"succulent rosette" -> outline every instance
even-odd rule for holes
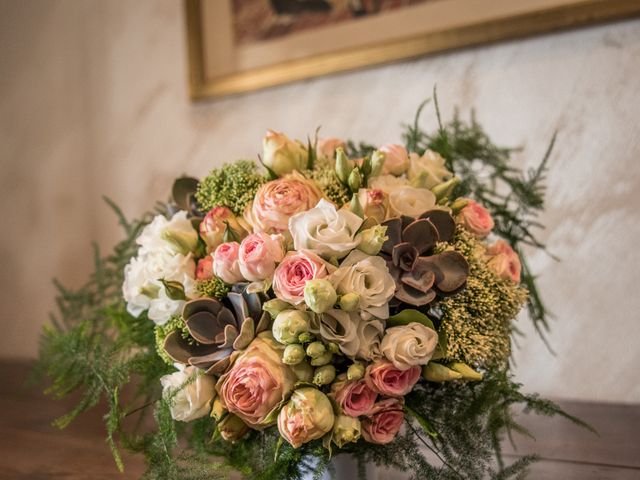
[[[459,413],[484,386],[514,390],[507,373],[513,320],[527,300],[527,289],[536,287],[514,235],[529,230],[516,228],[506,196],[500,206],[472,179],[456,143],[409,132],[407,145],[388,143],[377,148],[329,137],[299,142],[271,129],[263,140],[262,167],[243,160],[216,169],[201,181],[184,176],[175,182],[172,201],[161,214],[150,216],[132,231],[132,239],[119,251],[132,253],[117,266],[125,265],[121,309],[109,303],[94,318],[117,312],[120,316],[108,326],[133,325],[123,338],[140,342],[117,358],[147,359],[149,337],[153,338],[150,357],[163,368],[158,377],[167,414],[160,421],[195,422],[191,438],[201,453],[209,451],[249,466],[259,456],[269,480],[282,478],[270,462],[300,461],[347,452],[363,457],[380,455],[379,444],[401,460],[416,450],[405,443],[416,436],[448,440],[435,431],[457,421],[455,431],[464,432],[459,419],[446,414],[450,407]],[[301,478],[298,465],[286,464],[294,478]],[[260,471],[246,466],[249,478]],[[484,156],[495,150],[477,148]]]

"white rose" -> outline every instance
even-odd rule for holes
[[[211,410],[211,405],[215,396],[215,382],[213,378],[199,373],[195,367],[188,367],[160,378],[163,389],[163,397],[169,399],[172,418],[179,421],[188,422],[202,417],[208,415]]]
[[[389,218],[396,217],[404,215],[412,217],[417,217],[423,213],[436,207],[436,196],[430,191],[423,188],[416,188],[409,186],[403,186],[392,191],[389,195]]]
[[[331,275],[330,279],[338,294],[343,295],[353,292],[359,296],[358,308],[377,318],[384,319],[389,317],[388,301],[393,297],[396,286],[393,278],[390,274],[385,260],[381,257],[368,255],[361,251],[355,250],[343,261],[338,269]]]
[[[426,365],[432,357],[438,343],[438,335],[436,331],[417,322],[413,322],[406,325],[394,327],[387,329],[381,344],[381,352],[398,370],[406,370],[416,365]]]
[[[410,166],[407,174],[413,185],[425,188],[430,189],[443,182],[451,178],[454,175],[445,167],[445,159],[436,152],[430,150],[426,150],[422,157],[414,153],[410,154]]]
[[[308,156],[307,150],[300,144],[289,139],[286,135],[270,130],[268,130],[263,140],[263,153],[262,162],[279,177],[296,170],[300,171],[306,168]]]
[[[326,258],[336,257],[341,258],[345,256],[352,250],[357,247],[360,241],[360,236],[356,234],[363,221],[359,216],[346,209],[336,210],[335,205],[322,198],[315,207],[305,212],[298,213],[289,219],[289,229],[293,238],[295,250],[306,249]]]

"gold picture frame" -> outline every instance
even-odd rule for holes
[[[431,53],[514,38],[566,28],[628,17],[640,14],[640,0],[440,0],[424,4],[434,13],[429,19],[441,17],[450,19],[440,25],[433,21],[406,37],[374,42],[289,59],[281,58],[273,63],[229,72],[229,68],[221,74],[212,73],[223,58],[232,58],[233,52],[228,40],[220,37],[221,22],[231,23],[231,18],[220,14],[230,11],[230,0],[185,0],[190,84],[190,95],[195,100],[237,94],[310,78],[374,65],[415,58]],[[212,38],[208,33],[214,31],[216,36]]]

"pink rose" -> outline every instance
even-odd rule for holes
[[[490,233],[494,226],[494,222],[490,214],[487,209],[478,203],[472,200],[468,200],[468,204],[462,209],[457,218],[458,222],[464,226],[468,231],[478,238],[484,238]]]
[[[518,255],[506,241],[502,240],[498,240],[492,245],[487,248],[486,253],[489,257],[488,263],[489,267],[497,273],[501,278],[511,280],[515,283],[519,283],[521,275],[521,263]]]
[[[213,273],[228,284],[234,284],[243,281],[244,279],[240,270],[239,257],[240,244],[236,242],[227,242],[219,245],[216,249],[213,255]]]
[[[213,251],[216,247],[224,241],[224,235],[228,224],[238,236],[244,236],[246,233],[230,209],[226,207],[219,206],[211,209],[205,216],[199,227],[200,236],[206,244],[209,252]]]
[[[297,378],[291,368],[281,362],[282,352],[272,338],[266,335],[255,338],[249,346],[235,361],[229,370],[219,378],[216,388],[224,407],[230,412],[235,414],[251,427],[259,429],[275,423],[276,414],[275,410],[292,390]]]
[[[335,155],[336,149],[340,147],[344,148],[346,146],[345,142],[340,139],[332,137],[319,139],[316,148],[317,156],[320,158],[334,159]]]
[[[248,205],[245,214],[246,219],[254,227],[254,231],[259,231],[280,233],[286,231],[288,227],[289,218],[295,214],[313,208],[323,196],[314,181],[307,179],[298,172],[294,172],[282,178],[265,183],[258,190],[252,203]]]
[[[421,373],[421,367],[416,365],[404,370],[397,369],[390,361],[382,360],[369,365],[366,370],[365,375],[365,380],[370,388],[383,395],[395,397],[401,397],[409,393],[420,377]]]
[[[389,195],[382,190],[378,189],[360,189],[358,193],[359,200],[363,208],[365,217],[374,217],[380,224],[386,219],[389,203]]]
[[[196,280],[207,280],[212,278],[214,274],[213,269],[213,259],[211,255],[207,255],[198,261],[196,269]]]
[[[249,235],[245,238],[240,245],[238,262],[242,276],[249,281],[258,281],[271,277],[275,269],[276,263],[281,261],[284,255],[282,235],[269,235],[262,232]]]
[[[364,415],[368,415],[377,399],[378,394],[368,386],[364,379],[356,381],[341,381],[335,382],[332,386],[332,395],[336,402],[341,408],[345,415],[356,417]]]
[[[301,250],[296,252],[288,252],[282,261],[275,270],[273,280],[273,288],[277,297],[289,303],[296,305],[304,302],[304,289],[307,281],[319,278],[324,278],[328,276],[327,265],[319,256],[308,250]]]
[[[399,176],[406,172],[410,164],[409,155],[405,147],[395,144],[387,144],[378,149],[385,154],[382,174],[387,175],[389,174]]]
[[[369,415],[361,421],[361,432],[364,439],[370,443],[381,444],[387,444],[394,440],[404,421],[404,414],[402,406],[402,401],[394,398],[389,398],[381,401],[375,404]]]

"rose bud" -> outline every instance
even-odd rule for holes
[[[227,414],[227,410],[224,407],[219,397],[216,397],[213,402],[213,404],[210,416],[216,420],[216,421],[220,421],[223,417],[223,416]]]
[[[332,353],[334,354],[338,354],[340,353],[340,349],[339,345],[334,342],[328,342],[326,345],[327,350]]]
[[[347,379],[352,381],[359,380],[364,377],[365,368],[363,364],[359,362],[356,362],[348,367],[347,374]]]
[[[335,379],[336,375],[336,368],[332,365],[325,365],[316,369],[314,373],[313,379],[313,383],[319,386],[327,385],[331,383]]]
[[[457,222],[461,224],[468,231],[478,238],[484,238],[490,233],[494,226],[494,222],[490,214],[487,209],[478,203],[472,200],[469,200],[467,205],[463,208],[456,218]]]
[[[385,158],[385,154],[379,150],[375,150],[372,154],[371,159],[371,171],[369,177],[373,177],[378,176],[382,173],[384,166]]]
[[[358,249],[369,255],[375,256],[379,253],[384,243],[388,238],[386,235],[387,226],[376,225],[361,232],[361,242],[358,247]]]
[[[291,304],[279,299],[273,299],[268,301],[263,304],[263,310],[269,313],[272,319],[275,319],[277,315],[281,312],[285,310],[290,310],[293,308]]]
[[[487,264],[499,277],[513,281],[515,283],[519,283],[521,275],[521,263],[518,255],[506,241],[499,240],[495,243],[487,248],[486,253],[489,258]]]
[[[214,276],[213,265],[213,258],[211,255],[207,255],[198,261],[195,274],[196,276],[196,280],[206,280],[210,279]]]
[[[432,382],[440,383],[448,381],[460,379],[462,378],[462,374],[446,367],[446,366],[434,362],[430,362],[422,368],[422,374],[425,379]]]
[[[314,279],[306,282],[304,289],[304,300],[307,306],[315,313],[322,313],[332,308],[335,304],[337,300],[337,294],[332,284],[327,279]]]
[[[282,176],[296,170],[300,171],[305,169],[307,165],[308,155],[307,150],[299,143],[291,140],[285,135],[272,130],[268,130],[263,140],[263,152],[262,161],[265,166],[278,176]]]
[[[310,362],[311,365],[316,367],[326,365],[330,363],[333,357],[333,355],[331,352],[327,351],[327,352],[312,358]]]
[[[378,394],[368,386],[364,380],[350,381],[346,381],[343,373],[337,381],[331,385],[331,395],[342,412],[350,416],[356,417],[368,414],[378,398]]]
[[[219,245],[215,250],[213,254],[213,271],[220,279],[229,284],[235,284],[243,281],[244,279],[240,271],[239,260],[239,253],[240,245],[236,242],[227,242]]]
[[[468,205],[469,201],[468,199],[460,197],[451,203],[449,207],[451,208],[453,214],[455,215],[459,213],[462,209]]]
[[[387,360],[381,360],[369,365],[366,369],[365,376],[366,383],[370,388],[383,395],[395,397],[402,397],[410,392],[420,377],[421,373],[421,367],[417,365],[405,370],[400,370]]]
[[[393,398],[380,401],[374,405],[369,415],[361,421],[361,426],[362,436],[366,441],[376,444],[387,444],[394,440],[404,421],[404,414],[402,406],[402,400]]]
[[[305,382],[310,383],[313,378],[314,370],[309,363],[305,360],[304,360],[299,363],[295,365],[291,365],[290,367],[293,371],[297,378],[301,382]]]
[[[289,401],[281,410],[277,422],[279,431],[283,438],[289,442],[294,448],[298,448],[303,444],[313,440],[321,438],[333,428],[334,420],[333,408],[327,396],[315,388],[305,387],[294,391]]]
[[[326,350],[326,348],[323,343],[319,341],[316,341],[309,344],[306,349],[306,353],[308,356],[313,358],[325,354]]]
[[[359,303],[359,295],[355,293],[351,292],[341,296],[339,301],[339,305],[341,309],[347,312],[355,311],[358,307]]]
[[[472,381],[479,381],[483,379],[483,374],[474,370],[470,367],[464,363],[460,362],[451,362],[447,367],[462,375],[462,379]]]
[[[282,359],[284,363],[288,365],[295,365],[301,362],[305,357],[305,351],[301,344],[290,344],[285,347]]]
[[[358,193],[358,198],[363,209],[364,217],[372,217],[381,224],[386,219],[389,206],[389,195],[380,189],[367,189],[361,188]]]
[[[206,244],[209,251],[213,251],[219,245],[224,242],[224,235],[228,226],[238,231],[238,237],[245,233],[230,209],[226,207],[219,206],[211,209],[205,216],[199,227],[200,236]]]
[[[298,341],[301,343],[309,343],[314,341],[315,337],[312,333],[308,332],[304,332],[298,336]]]
[[[287,310],[278,314],[272,326],[273,337],[280,343],[285,344],[297,343],[299,335],[309,330],[309,318],[307,313],[297,310]]]
[[[236,442],[246,435],[249,431],[250,427],[239,417],[233,414],[228,414],[219,422],[217,427],[223,439],[232,443]]]
[[[385,154],[385,160],[382,169],[382,174],[390,174],[396,176],[400,176],[408,170],[409,166],[409,155],[405,147],[395,144],[388,144],[381,147],[379,150]]]
[[[337,415],[334,423],[332,439],[341,449],[346,443],[354,443],[358,441],[361,435],[361,424],[359,420],[353,417],[344,415]]]
[[[237,415],[246,423],[254,429],[260,429],[273,424],[276,419],[277,408],[291,392],[297,379],[292,369],[281,361],[282,349],[268,333],[263,332],[251,342],[248,348],[240,354],[227,372],[219,378],[216,388],[223,405],[229,412]]]
[[[170,374],[161,377],[160,381],[163,388],[162,396],[169,400],[172,419],[179,421],[188,422],[210,414],[211,405],[215,396],[215,382],[213,378],[203,374],[195,367],[190,366]]]

